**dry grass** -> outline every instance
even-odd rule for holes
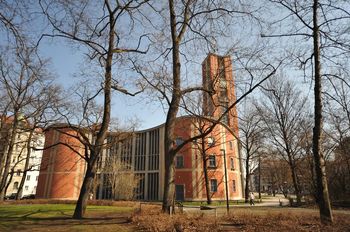
[[[215,217],[204,216],[203,214],[178,214],[170,216],[166,214],[161,213],[160,206],[142,205],[142,211],[137,214],[133,216],[133,220],[138,226],[142,231],[179,231],[201,231],[205,232],[214,231],[218,226]]]
[[[337,231],[341,232],[350,231],[350,214],[336,213],[335,211],[333,225],[324,226],[320,222],[319,215],[317,210],[307,210],[303,209],[295,210],[290,210],[287,208],[280,209],[282,210],[268,211],[263,215],[259,212],[249,211],[251,212],[245,212],[239,211],[234,215],[221,218],[221,224],[223,229],[228,229],[231,231],[302,231]]]
[[[184,214],[178,214],[171,216],[160,213],[160,206],[143,206],[141,212],[133,217],[133,221],[143,230],[150,231],[205,231],[281,231],[339,231],[343,232],[350,231],[350,212],[340,212],[334,211],[334,224],[327,226],[320,224],[318,211],[314,209],[268,208],[233,208],[232,215],[215,218],[215,215],[198,213]]]

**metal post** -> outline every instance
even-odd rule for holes
[[[221,149],[221,151],[223,155],[224,162],[225,178],[225,183],[226,201],[227,211],[227,215],[229,212],[229,203],[228,188],[227,173],[226,158],[226,153],[224,149]]]

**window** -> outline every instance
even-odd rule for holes
[[[210,182],[210,191],[213,192],[217,192],[217,180],[215,179],[211,179]]]
[[[234,179],[232,182],[233,186],[232,190],[233,188],[233,192],[236,192],[236,183]]]
[[[215,141],[213,137],[208,137],[207,141],[208,139],[208,146],[213,146],[215,143]]]
[[[184,166],[184,157],[182,155],[178,155],[177,157],[176,155],[176,168],[183,168]]]
[[[30,179],[30,175],[27,175],[26,180],[29,181]]]
[[[220,88],[226,88],[227,86],[227,82],[224,76],[222,76],[219,81],[220,81]]]
[[[27,186],[25,186],[25,190],[28,190],[30,188]]]
[[[224,114],[222,118],[222,122],[228,125],[229,125],[229,118],[228,114],[231,112],[227,111],[229,112],[225,112],[228,110],[228,104],[226,101],[224,104],[220,106],[221,110],[221,113]]]
[[[234,164],[234,159],[232,156],[230,159],[230,169],[233,170],[235,169]]]
[[[19,183],[18,182],[14,182],[13,189],[18,189],[18,185]]]
[[[21,169],[18,169],[16,175],[19,176],[21,175]]]
[[[233,150],[233,141],[229,141],[229,146],[230,150]]]
[[[184,141],[182,138],[176,138],[175,141],[175,145],[177,146],[181,145]]]
[[[209,160],[208,158],[209,164],[208,166],[212,168],[216,168],[216,159],[215,155],[209,155]]]
[[[221,89],[219,93],[219,101],[222,103],[228,102],[228,100],[227,95],[228,97],[227,92],[227,90],[225,89]]]

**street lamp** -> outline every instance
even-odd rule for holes
[[[225,183],[226,201],[227,211],[227,215],[229,212],[229,203],[228,188],[227,173],[226,158],[226,153],[224,149],[222,149],[220,150],[223,156],[224,162],[225,178]]]

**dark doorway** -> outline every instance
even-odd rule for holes
[[[175,185],[175,195],[176,201],[184,201],[184,185]]]

